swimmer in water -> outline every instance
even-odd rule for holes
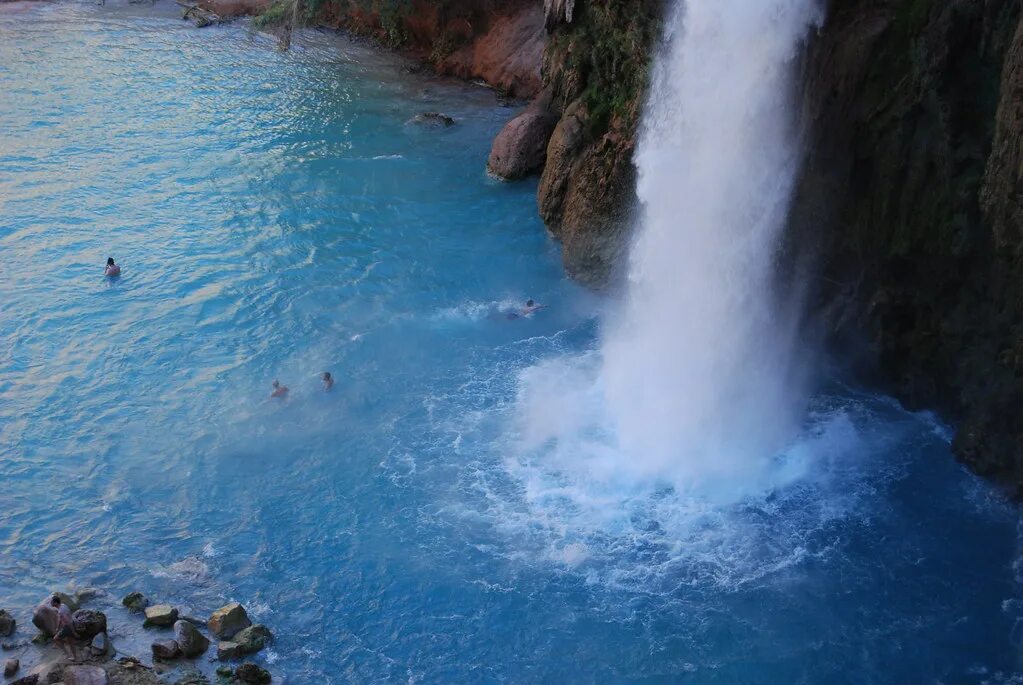
[[[325,391],[329,391],[334,385],[334,380],[330,372],[323,372],[321,377]]]
[[[272,384],[273,390],[271,394],[271,398],[282,398],[286,396],[288,392],[288,388],[280,384],[278,380],[274,380]]]
[[[521,311],[522,316],[528,316],[536,311],[545,307],[546,305],[539,304],[535,303],[533,299],[529,299],[524,306]]]
[[[108,257],[107,263],[105,269],[104,275],[110,277],[115,277],[120,275],[121,270],[112,257]]]

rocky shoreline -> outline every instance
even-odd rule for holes
[[[0,659],[3,663],[5,681],[10,685],[263,685],[273,682],[273,676],[261,666],[245,659],[261,652],[273,641],[273,634],[267,626],[253,622],[241,603],[231,602],[214,611],[205,619],[185,615],[172,605],[152,602],[139,591],[131,591],[116,605],[107,592],[95,588],[85,588],[72,593],[56,592],[46,595],[34,609],[19,611],[0,609]],[[142,658],[120,652],[111,636],[140,625],[152,634],[151,653]],[[59,630],[58,610],[51,604],[54,596],[70,610],[73,635],[66,646],[53,640]]]

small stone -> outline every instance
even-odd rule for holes
[[[247,653],[241,645],[232,641],[219,641],[217,648],[217,658],[221,660],[241,659]]]
[[[141,612],[149,605],[149,601],[141,592],[133,591],[126,595],[122,600],[122,604],[135,614]]]
[[[13,634],[16,628],[16,620],[6,610],[0,609],[0,637],[7,637]]]
[[[194,658],[200,656],[208,649],[210,642],[205,636],[201,634],[193,624],[185,620],[178,620],[174,625],[175,639],[179,645],[184,656],[188,658]]]
[[[10,651],[23,648],[30,642],[22,640],[17,642],[13,641],[5,641],[0,644],[0,648],[6,651]]]
[[[242,682],[254,685],[268,685],[271,681],[271,676],[269,672],[253,663],[244,663],[235,670],[235,677]]]
[[[9,685],[38,685],[40,679],[38,674],[31,674],[10,683]]]
[[[227,605],[213,612],[208,622],[208,626],[211,633],[220,639],[229,639],[242,629],[249,627],[251,623],[244,608],[240,604],[235,602]]]
[[[99,611],[84,609],[78,609],[72,616],[72,627],[77,637],[82,640],[90,640],[94,637],[107,631],[107,620],[105,614]]]
[[[65,669],[63,677],[65,685],[108,685],[108,680],[106,672],[101,668],[97,666],[85,665],[72,665]]]
[[[177,619],[178,615],[178,611],[169,605],[163,604],[144,608],[145,616],[144,627],[148,628],[155,626],[172,626]]]
[[[90,649],[95,656],[104,656],[108,654],[110,650],[110,643],[108,635],[104,632],[99,634],[94,637],[90,645]]]
[[[179,645],[176,640],[159,640],[152,643],[152,653],[155,659],[168,660],[176,659],[181,656],[181,650]]]
[[[17,659],[6,659],[4,666],[4,677],[11,677],[19,670],[20,666],[20,661]]]

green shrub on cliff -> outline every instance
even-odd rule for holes
[[[291,19],[294,6],[294,0],[275,0],[265,12],[253,18],[253,24],[256,28],[263,29],[272,28],[285,25]]]
[[[589,112],[589,134],[595,137],[605,132],[616,118],[627,128],[634,126],[649,76],[652,48],[659,40],[663,3],[659,0],[595,0],[582,6],[581,11],[570,25],[559,27],[549,43],[547,57],[547,75],[563,105],[580,97]]]

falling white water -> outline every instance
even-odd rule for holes
[[[654,71],[636,162],[639,170],[640,227],[631,255],[627,297],[621,315],[607,329],[603,353],[605,395],[620,447],[644,468],[658,473],[670,468],[682,476],[726,476],[748,471],[792,437],[802,400],[797,347],[793,341],[795,302],[773,286],[778,245],[799,161],[792,91],[795,61],[808,29],[821,18],[818,0],[688,0],[678,3],[669,21],[665,48]]]
[[[724,484],[736,490],[756,484],[798,431],[804,401],[803,364],[795,337],[799,294],[777,291],[775,273],[779,244],[800,159],[793,90],[796,62],[807,32],[823,18],[819,0],[677,0],[652,78],[636,162],[639,172],[639,219],[623,304],[605,323],[603,344],[599,355],[551,362],[524,373],[520,401],[526,448],[543,450],[557,472],[584,471],[586,480],[620,489],[627,482],[669,481],[677,486]]]

